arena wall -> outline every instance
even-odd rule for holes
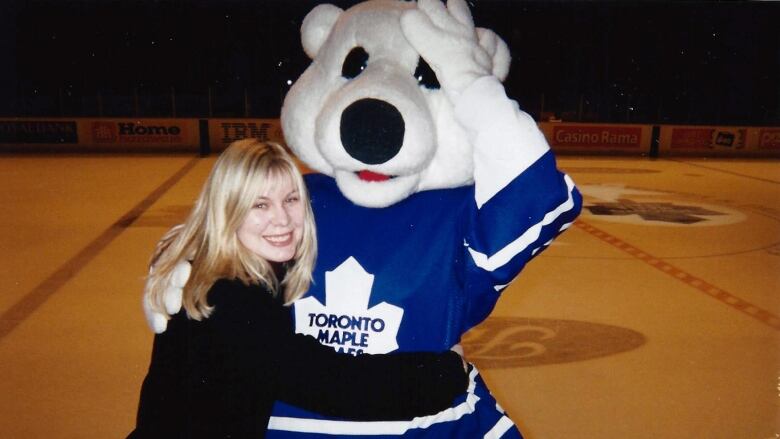
[[[251,137],[284,143],[282,129],[278,119],[237,119],[89,118],[0,118],[0,153],[43,152],[189,152],[205,154],[222,151],[230,142],[243,138]],[[780,127],[708,126],[672,125],[605,124],[558,122],[543,122],[538,124],[553,150],[562,154],[595,155],[628,155],[658,157],[683,156],[724,157],[780,157]]]

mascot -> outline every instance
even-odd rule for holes
[[[446,350],[458,343],[462,334],[488,317],[506,286],[515,278],[527,262],[571,224],[580,211],[581,198],[571,179],[557,170],[555,160],[535,121],[506,96],[501,82],[508,73],[510,60],[507,45],[492,31],[475,27],[465,0],[407,2],[394,0],[372,0],[344,10],[324,3],[307,14],[301,29],[303,49],[313,61],[288,92],[281,115],[286,142],[302,161],[319,173],[306,175],[318,229],[319,253],[310,293],[294,305],[295,328],[346,354]],[[448,409],[435,415],[399,422],[356,422],[326,418],[277,402],[268,432],[268,438],[351,438],[364,436],[445,438],[520,437],[520,433],[489,392],[476,369],[472,370],[469,390]],[[187,273],[170,290],[169,311],[175,312]],[[146,313],[156,332],[166,329],[163,316]]]

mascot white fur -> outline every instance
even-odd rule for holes
[[[488,316],[503,290],[529,261],[570,225],[580,210],[581,198],[570,178],[557,170],[555,160],[535,122],[506,96],[501,82],[509,71],[510,55],[505,43],[490,30],[475,28],[465,0],[404,2],[395,0],[372,0],[345,10],[323,3],[308,13],[301,29],[303,48],[313,62],[291,88],[280,115],[287,143],[306,164],[320,173],[306,175],[318,229],[319,255],[309,295],[294,305],[296,328],[345,353],[380,353],[394,351],[445,350],[458,343],[462,334]],[[474,368],[468,392],[439,414],[401,422],[357,422],[329,419],[278,402],[269,425],[269,438],[323,438],[373,436],[434,437],[438,438],[521,437],[517,429],[490,394]],[[185,262],[165,301],[169,312],[177,312],[189,267]],[[165,317],[147,310],[147,316],[155,332],[165,331]]]

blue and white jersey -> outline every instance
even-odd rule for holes
[[[581,197],[570,178],[557,170],[554,157],[548,150],[504,186],[479,202],[473,186],[419,192],[394,205],[379,209],[357,206],[343,196],[332,178],[318,174],[307,175],[306,180],[311,194],[320,250],[309,294],[294,305],[296,331],[314,336],[321,342],[346,353],[383,353],[395,351],[442,351],[459,342],[462,334],[485,319],[494,307],[502,291],[518,274],[529,260],[549,245],[553,238],[571,225],[581,208]],[[490,394],[475,369],[472,373],[468,392],[448,409],[437,414],[406,421],[380,422],[356,422],[325,418],[281,403],[276,404],[269,426],[268,438],[354,438],[358,436],[447,438],[520,437],[519,432]]]

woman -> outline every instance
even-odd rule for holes
[[[351,356],[339,354],[308,336],[295,334],[287,307],[308,289],[316,253],[316,240],[312,214],[303,180],[290,156],[278,145],[245,140],[233,143],[217,160],[187,221],[165,237],[153,256],[148,284],[152,299],[150,306],[164,313],[164,288],[171,283],[178,260],[191,259],[193,269],[184,290],[182,311],[171,317],[166,332],[155,337],[150,369],[142,387],[136,428],[130,438],[154,437],[177,438],[264,437],[273,401],[277,399],[329,415],[369,420],[404,419],[437,412],[450,406],[453,399],[465,390],[467,380],[462,358],[454,352]]]

